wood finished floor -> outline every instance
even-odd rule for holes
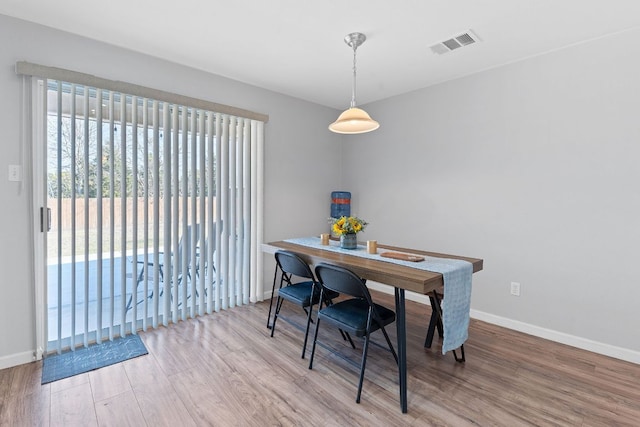
[[[640,426],[640,366],[558,344],[478,321],[471,320],[469,341],[465,344],[467,359],[465,364],[454,363],[452,354],[440,355],[438,340],[432,350],[422,348],[430,307],[407,301],[409,413],[401,414],[398,398],[397,370],[390,353],[374,345],[370,350],[361,403],[356,405],[357,368],[322,347],[318,348],[313,370],[308,370],[308,359],[301,360],[302,332],[286,322],[279,322],[274,339],[270,338],[266,323],[268,302],[238,308],[141,333],[150,354],[129,361],[41,386],[41,361],[0,371],[0,426],[294,426],[521,426],[607,426]],[[337,332],[325,324],[320,333],[323,340],[358,361],[361,348],[353,351],[342,342]],[[289,305],[282,311],[301,323],[305,320],[296,310]],[[394,304],[391,296],[374,293],[376,300],[391,308]],[[395,339],[395,328],[393,324],[389,334]],[[375,341],[384,343],[378,331]]]

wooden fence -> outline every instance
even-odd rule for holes
[[[75,213],[76,229],[100,229],[98,222],[98,212],[97,199],[92,198],[87,200],[81,199],[76,199],[75,206]],[[49,199],[48,205],[51,210],[51,231],[58,231],[58,221],[60,217],[62,230],[71,230],[73,215],[72,198],[61,199],[60,209],[56,199]],[[126,217],[127,229],[131,228],[134,221],[133,214],[134,198],[113,198],[113,220],[115,229],[121,229],[123,218],[121,212],[122,204],[126,203]],[[111,199],[102,199],[102,227],[111,223]],[[139,198],[137,205],[137,223],[140,228],[144,223],[144,210],[145,198]],[[200,223],[200,197],[196,197],[196,223]],[[159,199],[160,222],[163,222],[165,199]],[[154,201],[149,199],[149,223],[153,222]],[[179,219],[184,217],[183,206],[184,198],[178,198]],[[192,197],[187,197],[187,208],[188,222],[191,223],[191,209]],[[88,210],[88,224],[85,224],[85,214]],[[208,198],[204,197],[205,205]],[[215,212],[215,198],[214,200],[214,214]]]

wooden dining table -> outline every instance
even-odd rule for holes
[[[335,252],[285,241],[275,241],[261,245],[264,253],[274,253],[278,250],[288,250],[296,253],[313,266],[321,262],[331,263],[348,269],[365,279],[393,286],[395,290],[395,301],[397,336],[397,350],[398,360],[400,405],[403,413],[407,413],[407,386],[406,331],[405,290],[426,295],[444,285],[442,274],[373,258],[365,258],[351,255],[346,251]],[[470,262],[473,266],[473,273],[483,270],[483,260],[476,258],[392,246],[378,243],[378,254],[387,251],[443,258],[464,260]]]

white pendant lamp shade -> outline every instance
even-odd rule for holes
[[[379,128],[379,123],[371,118],[368,113],[361,109],[356,107],[356,53],[357,47],[361,45],[367,39],[364,34],[355,32],[347,35],[344,39],[345,43],[353,48],[353,75],[352,96],[350,108],[346,110],[340,115],[336,121],[329,125],[329,130],[336,133],[345,134],[357,134],[369,132]]]
[[[329,128],[332,132],[344,134],[357,134],[369,132],[379,128],[379,123],[371,118],[368,113],[361,109],[356,107],[353,107],[346,110],[339,116],[337,120],[330,125]]]

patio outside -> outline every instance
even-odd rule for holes
[[[60,327],[60,337],[64,339],[71,336],[73,311],[72,290],[75,282],[75,336],[85,334],[85,325],[83,317],[87,312],[89,332],[97,330],[98,300],[101,299],[102,329],[113,325],[115,329],[121,325],[123,303],[126,311],[125,322],[133,322],[133,305],[137,304],[136,322],[143,319],[143,302],[153,303],[151,298],[158,298],[160,307],[164,304],[164,281],[159,277],[160,294],[154,295],[153,267],[144,262],[144,219],[140,207],[143,200],[139,201],[137,232],[137,256],[133,255],[134,231],[131,223],[133,199],[126,200],[129,222],[124,243],[122,239],[122,226],[119,222],[120,215],[115,215],[113,233],[107,229],[100,233],[96,223],[96,199],[90,199],[87,206],[90,212],[89,227],[85,227],[84,199],[76,199],[76,231],[72,233],[71,199],[62,199],[63,218],[58,218],[57,209],[52,209],[52,229],[49,233],[48,252],[48,284],[47,289],[48,331],[48,342],[57,341]],[[159,223],[158,247],[160,260],[163,256],[164,223]],[[137,282],[144,265],[148,266],[148,288],[145,294],[144,282]],[[198,280],[199,274],[186,274],[179,284],[190,286],[192,278]],[[150,264],[153,260],[153,240],[148,240],[148,258]],[[103,218],[109,218],[109,201],[103,200]],[[114,211],[121,212],[120,199],[114,199]],[[148,236],[152,235],[153,224],[147,220]],[[102,256],[98,257],[98,242],[102,240]],[[122,294],[123,268],[126,292]],[[57,207],[56,200],[51,200],[51,206]],[[126,248],[124,257],[120,248]],[[75,250],[75,264],[72,256]],[[62,227],[58,234],[58,224]],[[136,298],[131,297],[135,291]],[[98,290],[101,286],[100,298]]]

